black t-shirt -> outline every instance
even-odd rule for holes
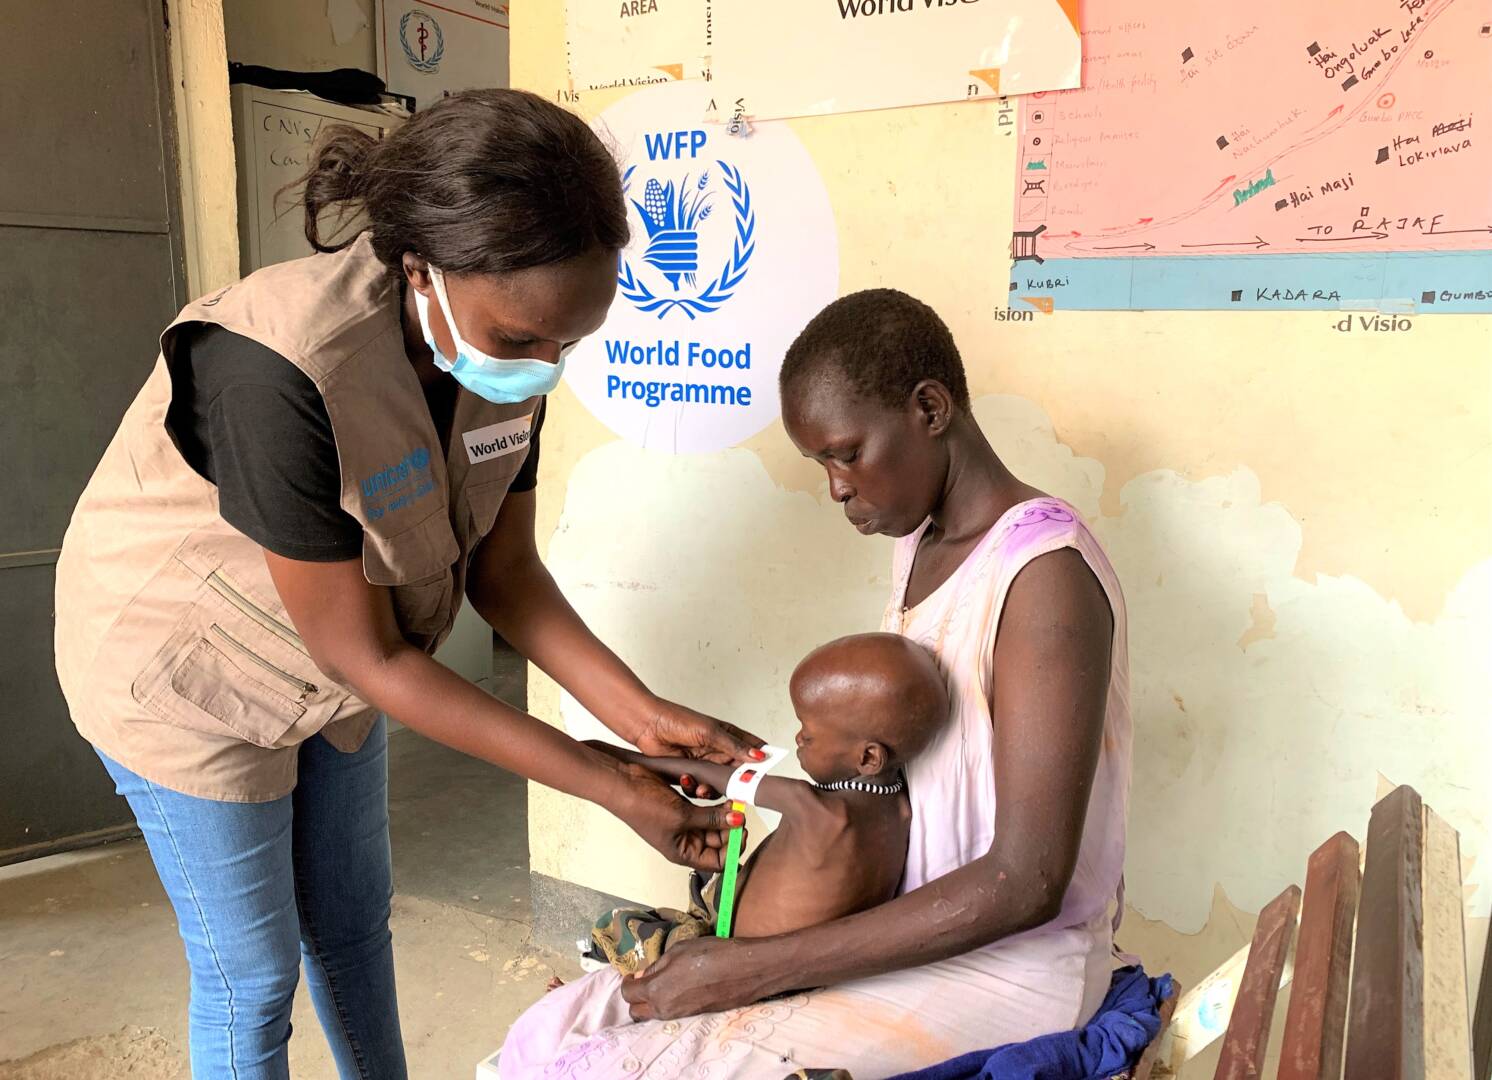
[[[305,561],[341,561],[361,556],[363,527],[340,506],[341,477],[332,426],[323,400],[313,381],[287,359],[257,342],[210,323],[183,328],[172,367],[173,392],[166,423],[187,463],[218,489],[220,514],[227,522],[266,549],[282,557]],[[440,379],[425,391],[438,432],[447,437],[458,386],[453,379]],[[535,489],[541,429],[544,411],[541,403],[525,461],[509,489],[515,493]]]

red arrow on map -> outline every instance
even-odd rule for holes
[[[1230,185],[1237,179],[1236,175],[1231,175],[1225,178],[1208,194],[1207,198],[1209,199],[1216,195]]]

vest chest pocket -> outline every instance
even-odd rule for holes
[[[372,584],[389,587],[396,619],[402,634],[413,643],[421,646],[441,633],[452,616],[454,585],[453,567],[462,554],[446,512],[443,508],[414,526],[389,537],[371,529],[365,530],[363,558],[365,578]]]
[[[406,638],[422,645],[421,639],[434,637],[443,632],[451,612],[454,583],[451,571],[443,571],[427,579],[391,587],[392,604],[399,628]]]
[[[514,464],[512,470],[502,479],[473,485],[467,488],[466,497],[471,513],[472,538],[470,546],[473,550],[492,529],[521,462]]]

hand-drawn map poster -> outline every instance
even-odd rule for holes
[[[1231,8],[1170,0],[1084,0],[1082,89],[1028,96],[1022,100],[1010,292],[1012,304],[1071,309],[1359,309],[1389,312],[1492,312],[1492,6],[1473,0],[1261,0]]]

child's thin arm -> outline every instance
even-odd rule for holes
[[[682,758],[660,758],[648,757],[629,749],[592,741],[589,745],[629,763],[639,765],[677,785],[686,776],[692,779],[695,785],[704,784],[718,792],[724,793],[735,767],[701,760]],[[756,792],[756,804],[789,816],[819,805],[818,795],[811,785],[799,780],[769,775],[763,778]]]

